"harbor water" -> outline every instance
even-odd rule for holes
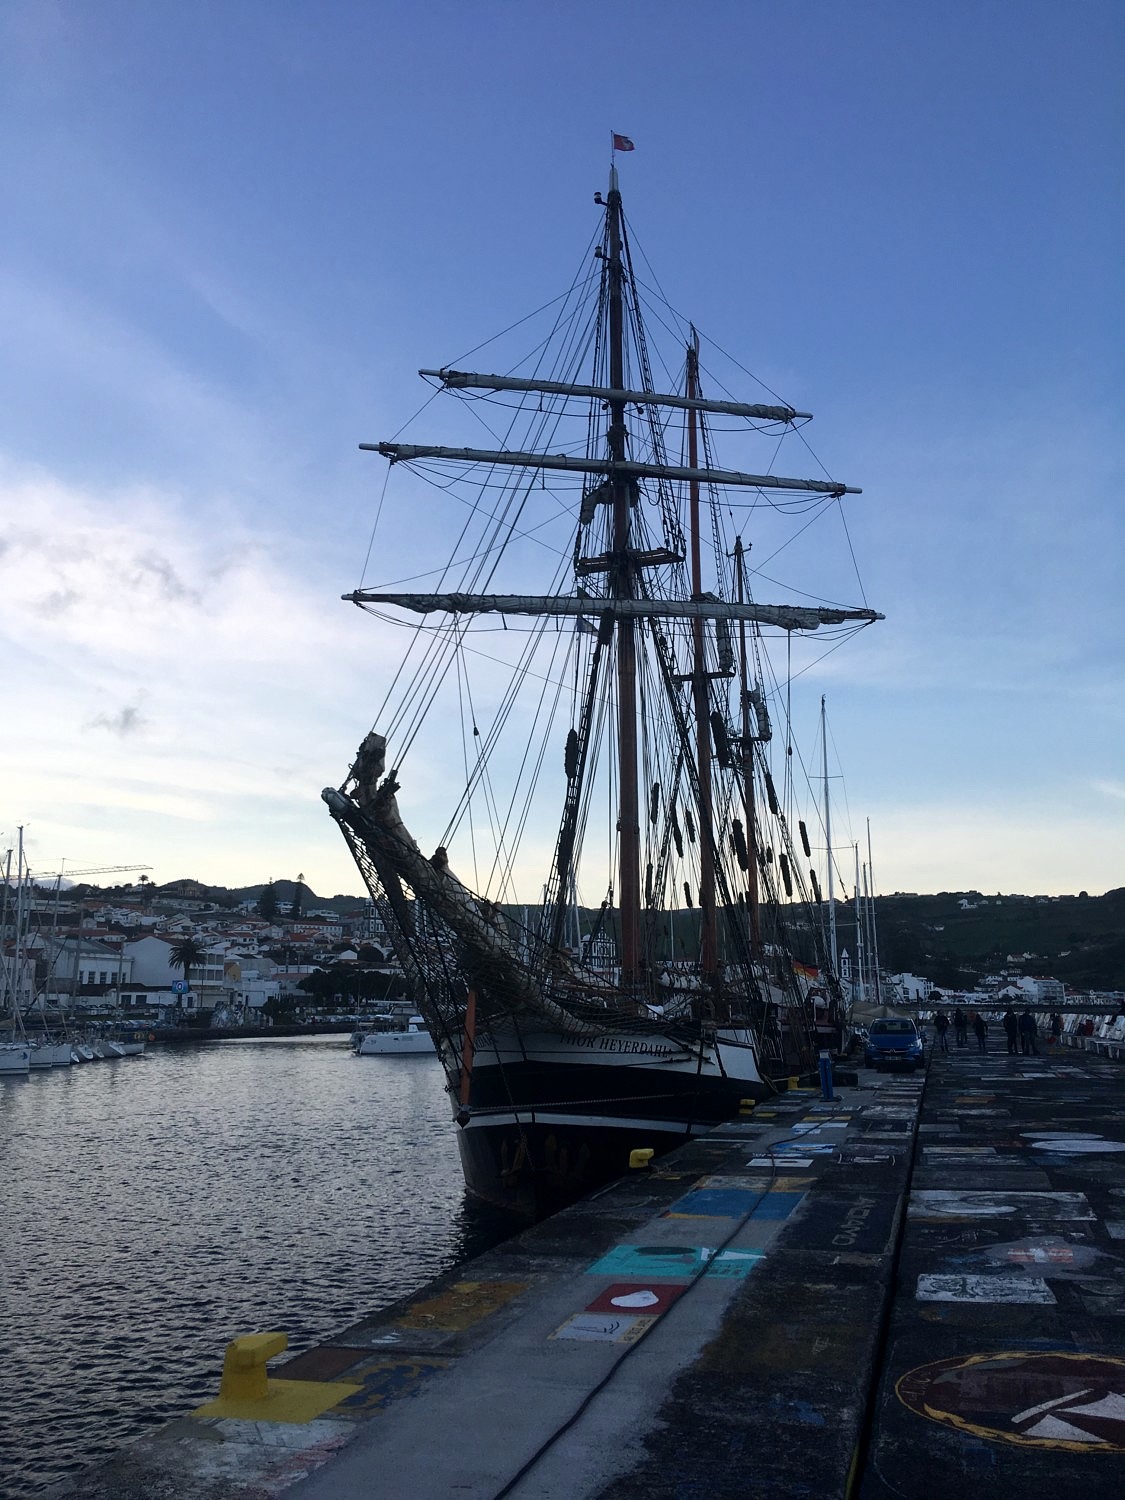
[[[0,1344],[6,1397],[0,1432],[0,1492],[7,1500],[33,1494],[217,1394],[224,1344],[238,1332],[282,1329],[296,1353],[511,1233],[511,1223],[466,1197],[439,1063],[431,1056],[356,1058],[340,1036],[152,1047],[145,1057],[85,1064],[0,1082],[0,1172],[4,1188],[0,1249]]]

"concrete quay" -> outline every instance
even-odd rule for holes
[[[894,1299],[860,1494],[861,1500],[953,1494],[1023,1497],[1039,1493],[1061,1500],[1125,1495],[1125,1071],[1120,1063],[1040,1043],[1038,1055],[1018,1056],[965,1048],[934,1055],[928,1077]]]
[[[269,1343],[242,1349],[243,1370],[225,1376],[226,1397],[124,1449],[115,1460],[52,1493],[92,1500],[363,1500],[456,1496],[471,1500],[628,1500],[703,1497],[920,1497],[946,1492],[1023,1497],[1041,1483],[1056,1497],[1125,1494],[1125,1075],[1119,1065],[1076,1054],[1021,1058],[961,1052],[933,1057],[928,1075],[872,1075],[827,1103],[811,1090],[789,1093],[537,1226],[265,1375]]]

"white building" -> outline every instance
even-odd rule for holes
[[[74,995],[76,1006],[102,1006],[108,1001],[114,1004],[119,987],[132,979],[133,961],[127,951],[128,946],[101,940],[82,934],[79,938],[69,937],[55,939],[49,944],[50,964],[49,988],[55,993],[64,992]]]
[[[132,977],[138,983],[149,987],[175,991],[174,986],[184,982],[183,968],[172,963],[171,950],[174,939],[151,935],[125,944],[125,951],[133,962]],[[184,1008],[210,1008],[223,999],[224,988],[225,949],[206,950],[203,963],[190,967],[190,996],[195,1003]]]

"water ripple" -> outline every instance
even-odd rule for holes
[[[60,1070],[0,1083],[0,1161],[6,1206],[0,1255],[0,1366],[5,1372],[7,1422],[0,1424],[0,1495],[29,1496],[216,1394],[224,1344],[237,1332],[282,1329],[297,1353],[494,1242],[511,1227],[465,1198],[440,1067],[432,1057],[357,1058],[335,1037],[221,1043]]]

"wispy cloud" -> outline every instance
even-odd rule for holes
[[[113,714],[101,713],[90,721],[90,727],[106,729],[122,738],[135,734],[143,728],[145,721],[137,705],[127,704]]]

